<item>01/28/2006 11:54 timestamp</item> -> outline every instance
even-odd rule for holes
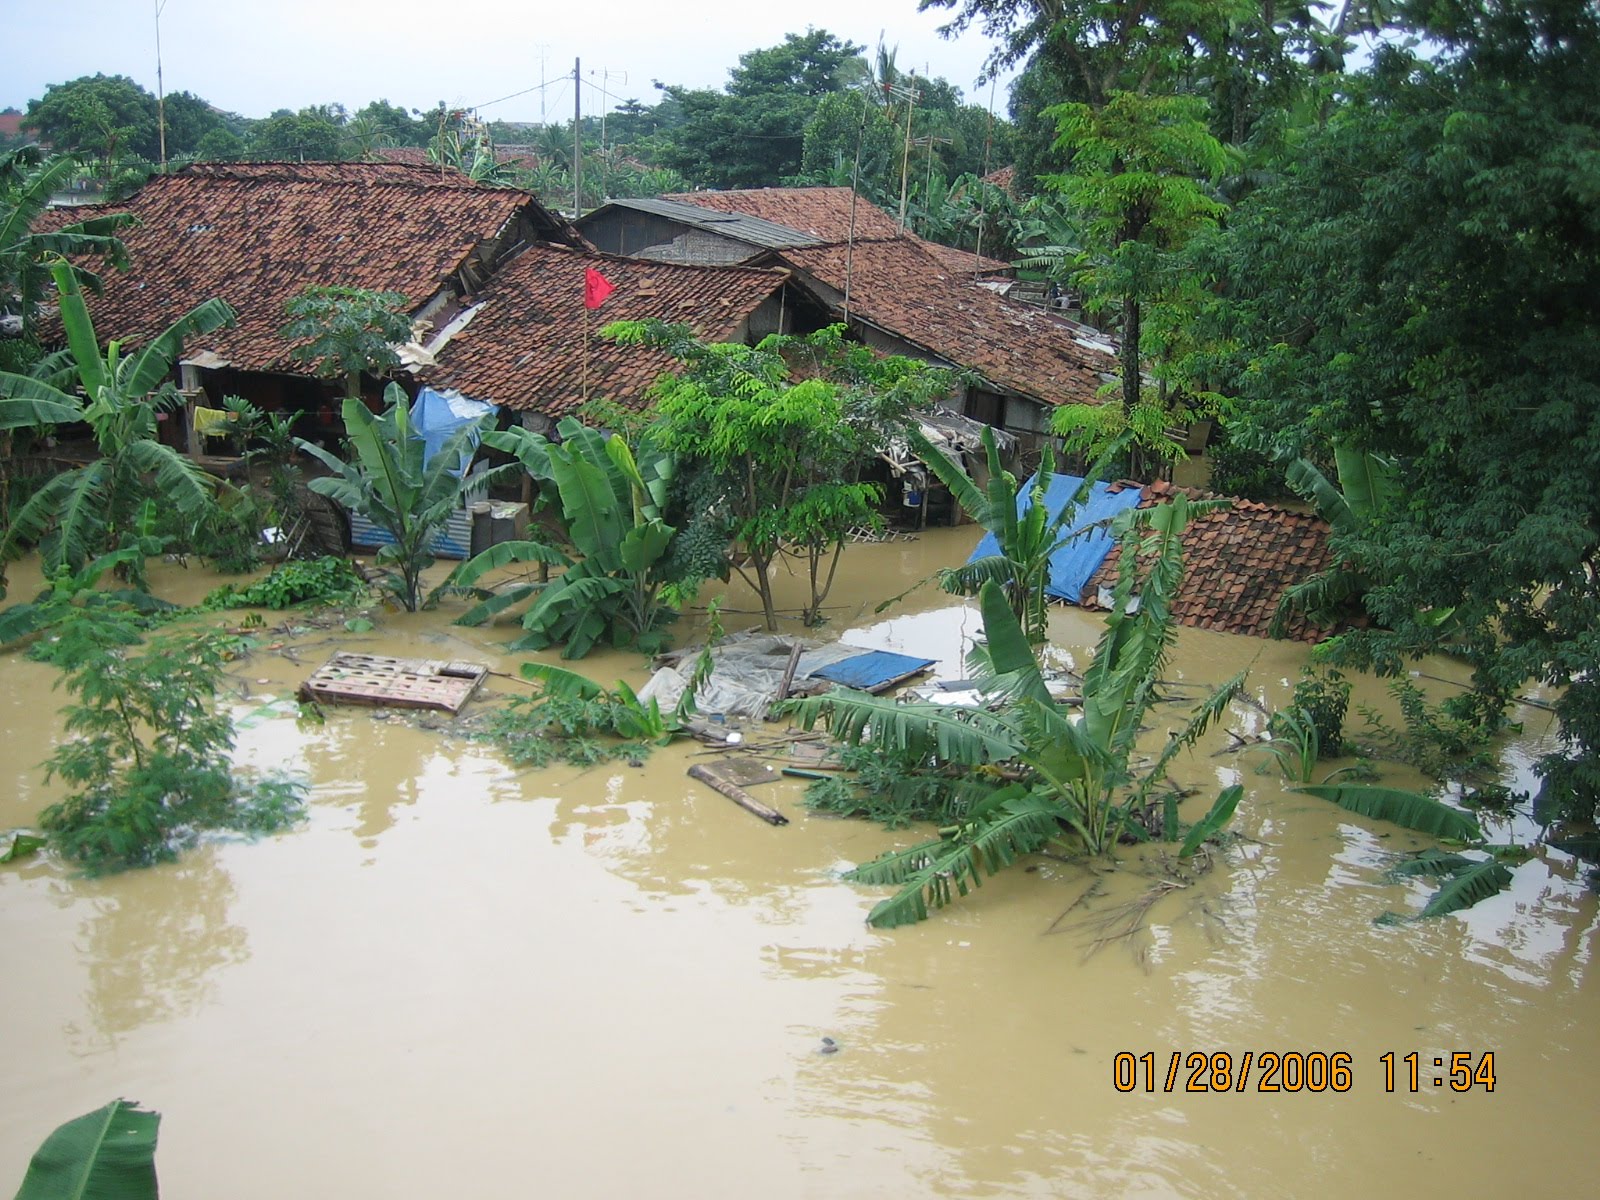
[[[1346,1051],[1324,1052],[1244,1052],[1237,1057],[1228,1052],[1172,1051],[1160,1068],[1154,1050],[1138,1054],[1126,1050],[1114,1055],[1112,1083],[1118,1092],[1230,1092],[1348,1092],[1355,1086],[1355,1056]],[[1494,1052],[1453,1051],[1447,1056],[1426,1058],[1415,1051],[1401,1056],[1392,1051],[1377,1057],[1383,1069],[1384,1091],[1416,1093],[1427,1085],[1456,1092],[1484,1091],[1491,1094],[1495,1088]],[[1438,1073],[1425,1073],[1429,1063]]]

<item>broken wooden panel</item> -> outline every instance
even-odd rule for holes
[[[457,714],[487,674],[487,667],[471,662],[406,659],[352,652],[338,652],[303,684],[302,692],[314,700],[338,703],[438,709]]]

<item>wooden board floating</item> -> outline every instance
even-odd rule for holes
[[[314,672],[301,689],[311,699],[325,702],[413,708],[433,708],[457,714],[488,673],[486,666],[470,662],[405,659],[341,651]]]

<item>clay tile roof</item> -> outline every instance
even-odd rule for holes
[[[588,329],[587,392],[636,409],[645,405],[650,384],[677,364],[665,354],[637,347],[619,347],[598,337],[598,330],[612,321],[654,318],[687,324],[704,340],[730,340],[754,310],[782,287],[787,275],[779,271],[681,265],[589,254],[560,247],[533,245],[503,267],[477,297],[486,305],[440,352],[442,366],[429,374],[429,382],[520,411],[536,411],[557,418],[582,403],[583,338]],[[582,302],[586,267],[597,269],[616,287],[601,309],[587,314]]]
[[[855,197],[855,242],[849,240],[852,192],[847,186],[696,192],[668,198],[720,211],[755,216],[813,234],[825,244],[782,249],[773,260],[808,275],[842,295],[849,276],[851,314],[919,347],[931,355],[978,373],[996,392],[1020,394],[1051,406],[1069,402],[1096,403],[1103,376],[1117,368],[1114,356],[1080,339],[1067,324],[1038,309],[1013,303],[972,282],[972,256],[903,233],[889,215],[863,198]],[[982,260],[997,269],[1008,268],[997,260]]]
[[[310,284],[351,286],[400,292],[419,308],[485,243],[501,236],[521,213],[550,237],[577,237],[525,191],[477,185],[458,173],[391,163],[205,163],[151,179],[137,194],[120,204],[47,213],[62,222],[80,220],[97,211],[130,211],[140,223],[121,234],[132,261],[128,272],[103,271],[104,295],[88,298],[99,338],[141,342],[205,299],[218,296],[238,310],[238,326],[213,333],[188,350],[210,349],[239,369],[303,373],[306,368],[288,358],[290,347],[277,333],[286,322],[283,303]]]
[[[1016,178],[1016,170],[1014,166],[1009,165],[1000,168],[983,177],[984,181],[1007,192],[1013,192]]]
[[[852,216],[852,189],[845,187],[807,187],[698,192],[662,197],[721,212],[755,217],[805,232],[821,242],[846,242],[851,240]],[[903,230],[889,214],[861,196],[854,197],[854,240],[858,242],[894,239],[911,241],[933,255],[952,275],[974,274],[974,254],[927,241]],[[1011,263],[984,256],[976,264],[979,275],[1011,271]]]
[[[1266,638],[1281,596],[1288,587],[1334,565],[1328,543],[1329,527],[1321,517],[1236,498],[1230,506],[1195,518],[1183,534],[1186,574],[1172,609],[1178,622],[1189,626]],[[1087,602],[1102,588],[1115,586],[1121,549],[1115,547],[1083,591]],[[1150,507],[1181,491],[1193,498],[1216,498],[1208,494],[1162,482],[1143,486],[1139,507]],[[1332,631],[1297,615],[1288,623],[1287,636],[1296,640],[1317,642]]]
[[[785,250],[780,259],[842,293],[849,270],[852,315],[883,328],[945,360],[978,373],[994,390],[1024,395],[1050,405],[1072,402],[1097,403],[1103,375],[1116,367],[1115,357],[1080,341],[1069,327],[1040,309],[1009,302],[988,289],[953,277],[924,248],[902,238],[892,241]]]
[[[922,249],[935,258],[949,275],[956,278],[971,278],[984,275],[1009,274],[1013,269],[1011,263],[987,256],[976,256],[972,251],[964,250],[917,238]]]
[[[845,241],[850,238],[852,219],[852,189],[847,187],[809,187],[805,188],[771,188],[698,192],[663,196],[668,200],[680,201],[721,212],[753,216],[807,233],[822,242]],[[859,195],[854,202],[854,236],[856,240],[899,238],[903,233],[892,217]]]

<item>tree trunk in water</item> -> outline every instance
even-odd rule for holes
[[[751,553],[751,563],[755,570],[755,581],[762,604],[766,627],[769,632],[777,632],[779,627],[775,607],[769,570],[772,558]]]
[[[1121,361],[1123,405],[1125,415],[1130,417],[1139,404],[1141,391],[1140,358],[1141,323],[1141,307],[1139,301],[1130,296],[1123,299],[1123,325],[1120,357]],[[1143,479],[1143,454],[1136,443],[1130,450],[1130,470],[1135,478]]]

